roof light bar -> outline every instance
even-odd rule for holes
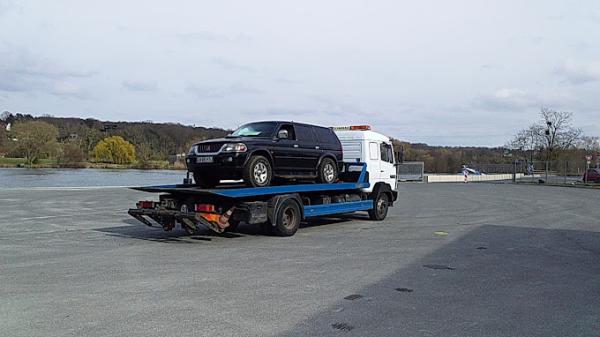
[[[371,130],[371,127],[368,125],[353,125],[351,126],[346,126],[332,127],[333,130],[340,131],[364,131]]]

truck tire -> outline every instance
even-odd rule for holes
[[[389,198],[387,193],[378,193],[377,197],[373,201],[373,209],[369,210],[368,213],[371,220],[380,221],[384,220],[387,215],[389,204]]]
[[[266,157],[259,155],[255,155],[250,158],[244,167],[243,173],[243,177],[244,181],[248,186],[253,187],[262,187],[269,186],[273,176],[272,169],[271,165],[269,161]]]
[[[275,223],[273,227],[273,231],[275,235],[284,237],[285,236],[291,236],[295,234],[299,227],[301,219],[300,208],[295,200],[291,199],[287,199],[281,203],[277,212],[275,219]]]
[[[203,174],[199,172],[194,172],[193,175],[195,183],[201,188],[212,188],[216,186],[221,181],[217,177],[205,174]]]
[[[329,184],[336,182],[338,177],[338,171],[336,163],[330,158],[324,158],[321,162],[319,166],[317,174],[318,176],[318,182],[322,183]]]

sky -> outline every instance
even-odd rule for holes
[[[200,126],[232,128],[254,120],[290,120],[328,126],[370,124],[373,129],[398,139],[435,145],[503,146],[517,131],[537,120],[541,106],[574,112],[574,124],[590,136],[600,136],[600,1],[462,1],[378,1],[331,0],[275,1],[124,1],[0,0],[0,111],[94,118],[102,120],[172,122]]]

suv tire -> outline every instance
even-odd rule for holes
[[[203,174],[199,172],[194,172],[193,175],[195,183],[201,188],[214,188],[220,181],[217,177],[206,174]]]
[[[271,182],[273,174],[271,165],[269,161],[266,157],[259,155],[255,155],[250,158],[246,164],[243,171],[243,178],[246,184],[252,187],[263,187],[268,186]]]
[[[317,174],[318,176],[318,182],[322,183],[329,184],[336,182],[338,177],[338,171],[336,163],[330,158],[324,158],[321,162],[319,166]]]

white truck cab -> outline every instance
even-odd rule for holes
[[[387,184],[392,191],[397,191],[396,167],[392,142],[389,137],[371,130],[370,126],[366,125],[356,125],[358,126],[336,127],[332,128],[338,137],[342,145],[343,153],[343,161],[348,163],[363,162],[367,164],[367,170],[369,174],[369,179],[370,187],[363,191],[371,193],[378,183]]]

